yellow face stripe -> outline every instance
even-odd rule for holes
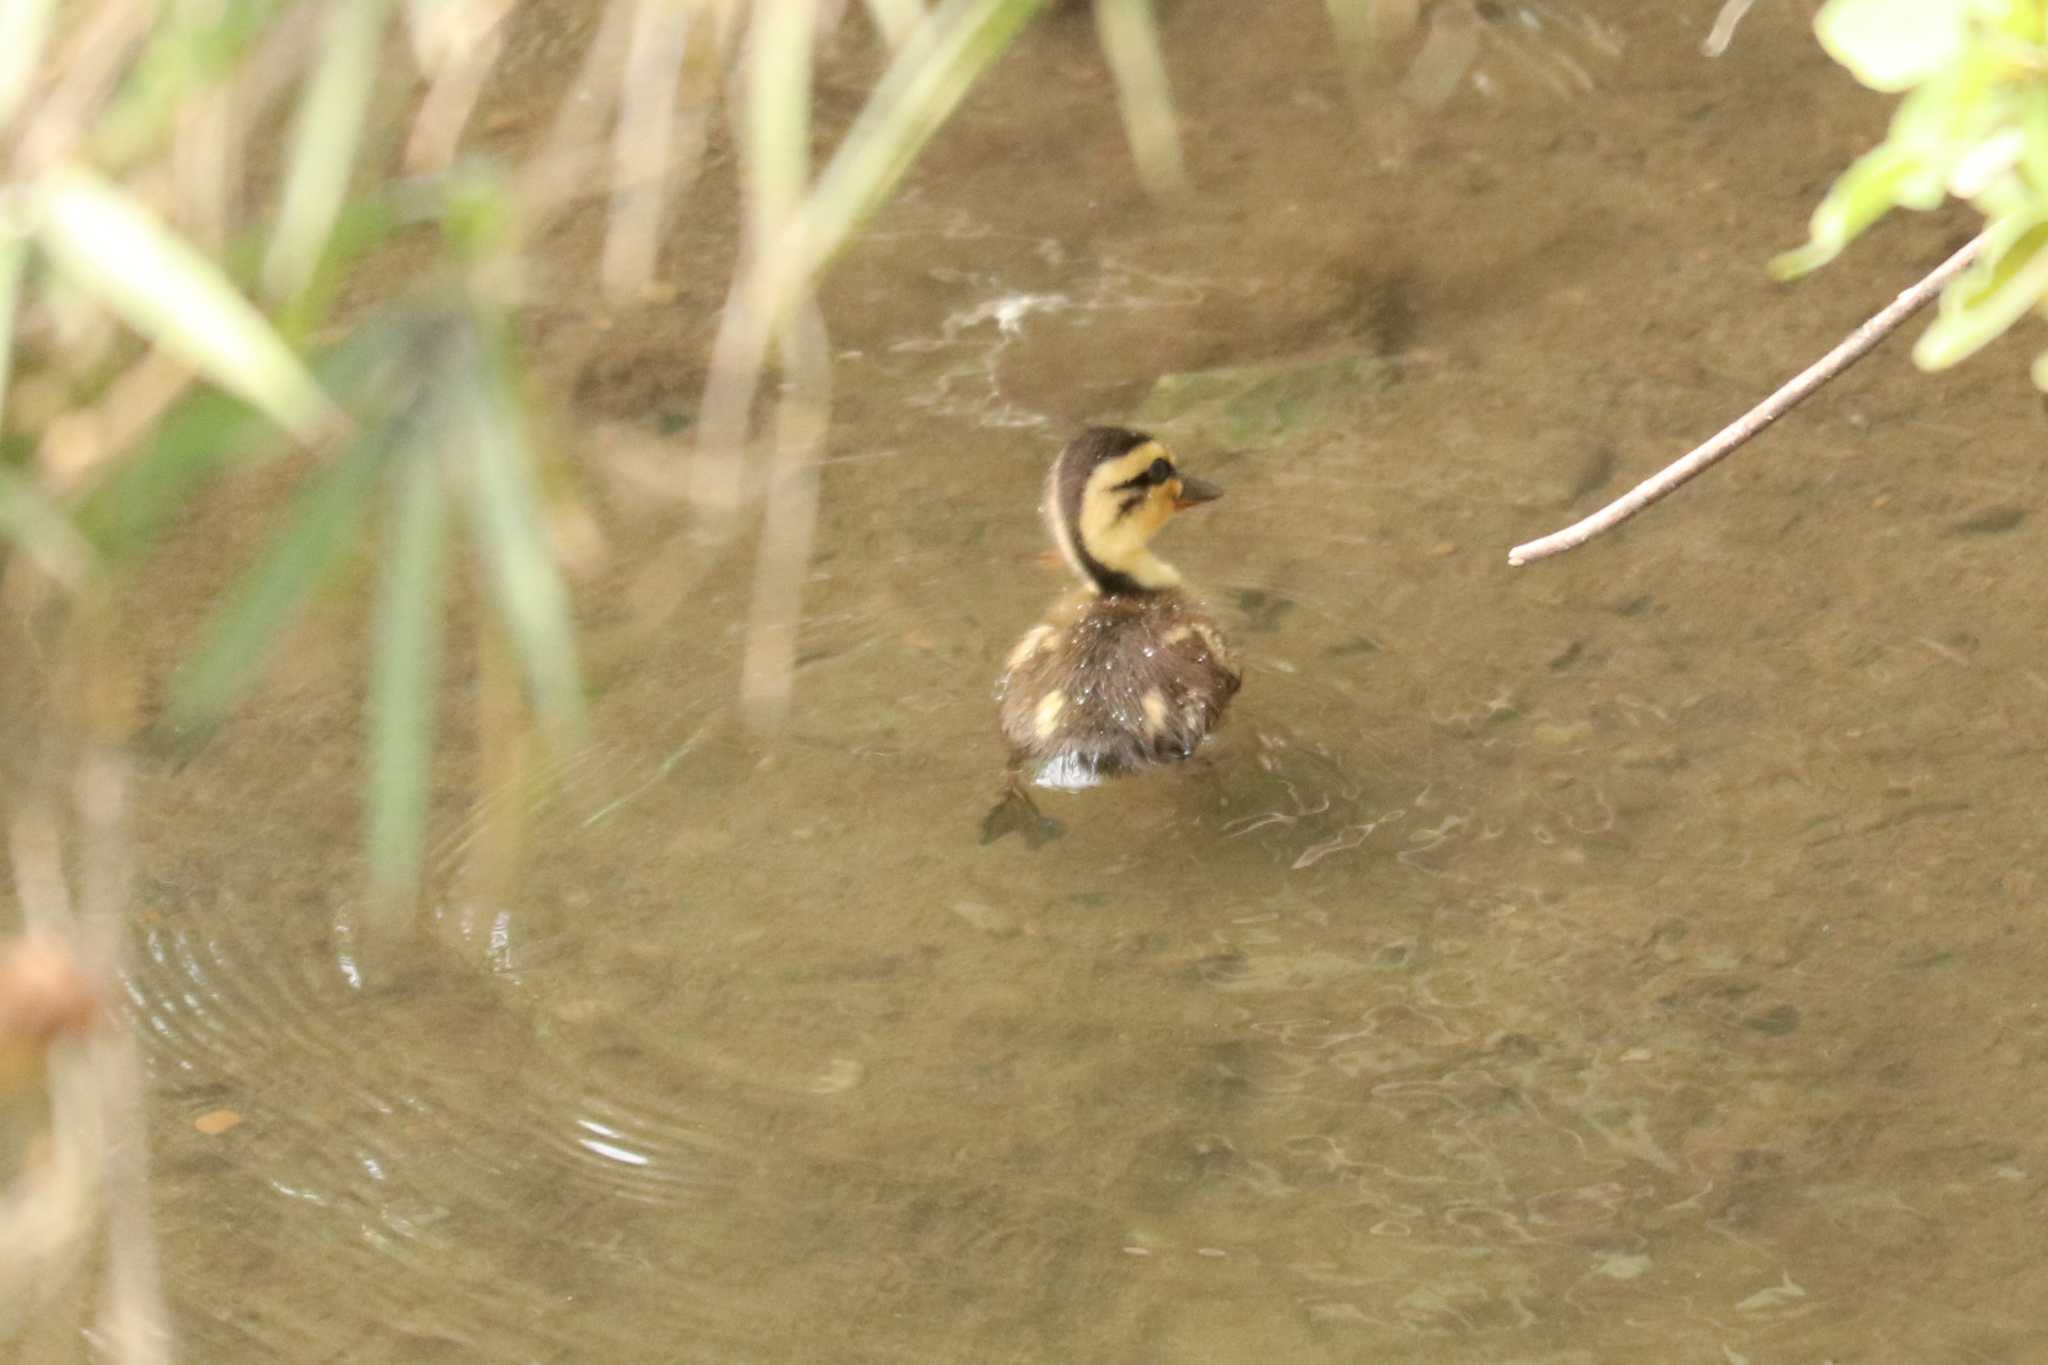
[[[1173,513],[1179,480],[1122,488],[1146,473],[1156,459],[1173,459],[1161,444],[1150,440],[1113,459],[1102,462],[1089,476],[1081,501],[1078,532],[1081,544],[1096,561],[1148,587],[1169,587],[1179,582],[1177,573],[1148,553],[1146,546]]]

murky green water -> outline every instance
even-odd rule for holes
[[[1504,554],[1676,455],[1805,363],[1968,233],[1961,214],[1889,225],[1814,282],[1783,290],[1761,271],[1885,115],[1813,46],[1806,0],[1764,0],[1718,61],[1698,54],[1714,4],[1589,2],[1619,56],[1568,32],[1490,48],[1501,91],[1362,136],[1345,103],[1319,6],[1185,0],[1164,15],[1199,203],[1158,211],[1137,190],[1085,13],[1057,13],[969,104],[829,290],[838,401],[793,721],[773,747],[746,740],[731,714],[750,552],[708,565],[655,641],[598,669],[597,745],[563,772],[516,894],[486,903],[461,891],[464,773],[449,769],[436,943],[365,977],[334,927],[358,888],[358,698],[312,641],[207,754],[146,781],[135,1005],[152,1064],[159,1228],[186,1359],[198,1361],[2018,1362],[2048,1358],[2048,1041],[2039,885],[2048,670],[2039,642],[2040,424],[2017,343],[1929,379],[1891,348],[1625,535],[1518,572]],[[1044,850],[976,841],[1002,762],[988,689],[1007,647],[1057,590],[1033,508],[1045,463],[1076,424],[1130,418],[1165,373],[1269,363],[1347,381],[1286,383],[1265,409],[1210,405],[1163,431],[1229,498],[1171,531],[1165,550],[1212,600],[1250,669],[1223,741],[1200,770],[1049,802],[1069,832]],[[555,243],[564,300],[535,319],[541,368],[581,397],[580,421],[659,432],[689,419],[722,285],[731,210],[709,206],[677,230],[675,303],[601,318],[583,300],[590,224]],[[595,485],[622,559],[586,596],[601,643],[678,518],[609,469]],[[1590,93],[1553,95],[1558,53],[1593,78]],[[452,679],[458,763],[472,678]],[[224,1108],[243,1121],[210,1136],[193,1119]]]

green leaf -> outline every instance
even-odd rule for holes
[[[514,388],[510,359],[501,344],[488,346],[472,334],[466,337],[472,363],[456,368],[445,382],[454,390],[448,397],[465,457],[471,521],[486,565],[488,585],[497,611],[516,647],[540,718],[564,747],[579,736],[583,723],[583,702],[569,601],[545,526],[523,412]]]
[[[1884,143],[1863,155],[1836,181],[1811,217],[1808,244],[1772,259],[1767,270],[1777,279],[1795,278],[1830,262],[1856,237],[1899,202],[1901,188],[1922,171],[1917,156]]]
[[[215,384],[243,398],[306,442],[337,421],[338,415],[293,350],[204,255],[163,224],[133,196],[82,166],[53,171],[39,186],[41,241],[60,270],[77,287],[95,294],[133,326],[190,363]]]
[[[1921,369],[1934,370],[1949,367],[1990,343],[2048,296],[2048,207],[2039,207],[1994,224],[1981,255],[1968,271],[1945,290],[1937,318],[1916,342],[1912,356]]]
[[[373,901],[389,904],[407,896],[418,884],[429,801],[436,693],[441,652],[445,527],[443,472],[437,452],[424,442],[413,442],[398,458],[375,629],[375,656],[369,696],[371,763],[367,798],[370,826],[369,846]]]
[[[280,302],[299,294],[312,279],[344,200],[358,153],[370,99],[377,85],[379,51],[391,0],[342,0],[329,6],[324,29],[322,51],[294,123],[286,178],[278,217],[262,272],[267,295]]]
[[[361,433],[337,462],[321,472],[296,499],[291,520],[274,542],[265,562],[241,580],[227,609],[216,619],[205,649],[182,670],[173,685],[166,723],[172,734],[180,738],[205,733],[218,723],[303,601],[352,543],[363,521],[379,475],[396,445],[411,430],[409,421],[381,422]]]
[[[1886,93],[1908,90],[1958,59],[1967,40],[1969,18],[1989,7],[1981,0],[1828,0],[1815,19],[1814,28],[1823,48],[1867,86]]]

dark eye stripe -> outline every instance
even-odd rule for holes
[[[1132,478],[1114,486],[1117,490],[1142,488],[1162,484],[1174,476],[1175,469],[1171,462],[1164,457],[1158,457],[1146,469]]]

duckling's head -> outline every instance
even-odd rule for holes
[[[1176,512],[1221,497],[1221,488],[1181,472],[1171,452],[1147,434],[1119,428],[1097,427],[1085,430],[1064,449],[1050,470],[1045,505],[1046,520],[1066,561],[1095,590],[1108,595],[1157,591],[1179,585],[1179,573],[1148,550],[1149,542]]]

